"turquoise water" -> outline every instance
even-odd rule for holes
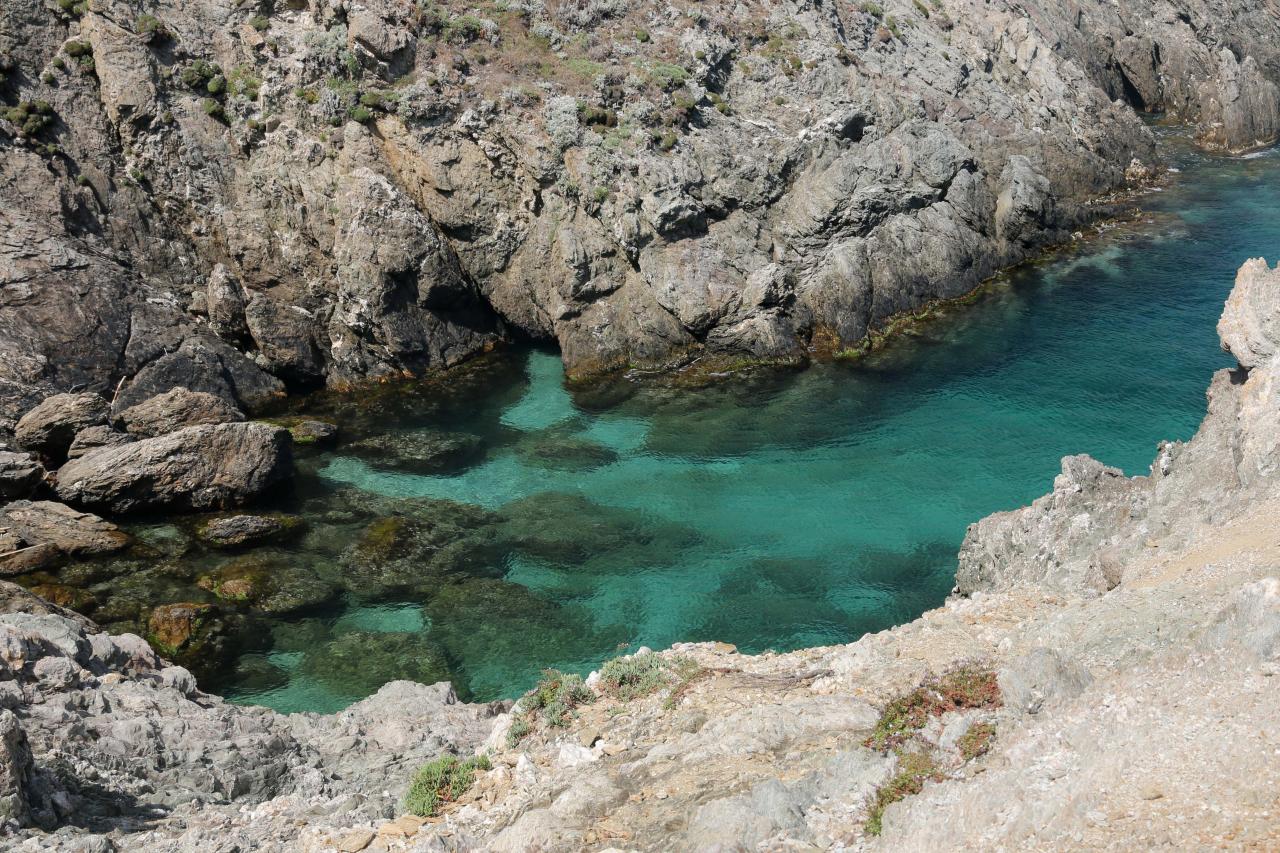
[[[664,647],[676,641],[722,640],[751,652],[846,642],[912,618],[942,602],[952,585],[956,552],[968,524],[994,511],[1021,506],[1049,489],[1062,455],[1085,452],[1134,474],[1145,473],[1159,439],[1189,439],[1204,413],[1204,391],[1213,371],[1228,364],[1213,329],[1240,262],[1253,255],[1280,256],[1280,157],[1212,158],[1182,151],[1175,183],[1143,201],[1144,222],[1115,229],[1078,250],[1009,275],[981,299],[862,362],[744,373],[698,388],[635,377],[587,395],[566,390],[558,356],[545,350],[514,354],[489,370],[474,388],[335,414],[354,433],[431,431],[477,438],[482,450],[444,470],[389,467],[341,448],[313,458],[312,513],[380,508],[441,529],[396,551],[421,578],[391,591],[348,583],[343,598],[327,612],[273,623],[271,639],[245,659],[275,674],[258,687],[243,676],[222,687],[233,698],[289,710],[332,710],[360,697],[388,677],[441,673],[473,700],[516,696],[548,665],[583,672],[625,646]],[[318,646],[333,647],[351,636],[376,675],[349,681],[305,662]],[[336,553],[364,534],[363,518],[328,548]],[[478,506],[457,522],[458,508],[420,498]]]

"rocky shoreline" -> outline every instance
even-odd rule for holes
[[[812,351],[853,349],[891,316],[967,292],[988,276],[1068,234],[1093,215],[1089,201],[1144,178],[1158,163],[1153,138],[1134,109],[1192,124],[1205,147],[1238,152],[1275,141],[1280,130],[1280,25],[1264,3],[1197,0],[1179,12],[1158,4],[989,4],[958,0],[826,6],[608,3],[459,5],[316,1],[288,8],[208,5],[158,11],[120,0],[59,4],[20,0],[1,15],[0,219],[0,430],[52,393],[91,392],[111,401],[113,414],[177,387],[209,393],[252,413],[294,391],[435,371],[512,339],[556,342],[573,377],[634,365],[670,365],[690,358],[804,360]]]
[[[578,686],[570,678],[540,698],[477,707],[458,703],[448,687],[395,682],[340,715],[289,715],[229,705],[200,692],[188,671],[162,661],[139,637],[102,634],[91,622],[7,583],[0,587],[2,641],[0,803],[16,849],[119,850],[434,850],[863,849],[1091,849],[1140,846],[1264,848],[1277,844],[1274,681],[1280,662],[1280,540],[1269,521],[1280,506],[1280,418],[1272,390],[1280,367],[1280,273],[1259,259],[1243,266],[1218,328],[1223,344],[1240,366],[1214,376],[1206,419],[1192,441],[1162,445],[1149,476],[1128,478],[1085,457],[1067,457],[1053,492],[1021,510],[993,515],[970,528],[961,552],[956,596],[913,622],[840,646],[749,657],[724,644],[691,644],[616,660]],[[438,754],[489,754],[490,767],[436,817],[404,816],[400,800],[415,769]]]

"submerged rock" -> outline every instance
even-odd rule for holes
[[[543,492],[513,501],[501,507],[498,535],[515,549],[530,556],[560,564],[581,564],[598,555],[626,550],[635,552],[636,559],[660,563],[668,561],[698,540],[696,531],[678,524],[656,521],[631,510],[597,504],[580,495],[554,492]]]
[[[277,541],[299,535],[307,527],[300,517],[283,515],[259,515],[237,514],[210,519],[197,525],[195,531],[196,538],[203,543],[219,548],[238,548],[273,540]]]
[[[147,640],[161,656],[185,665],[199,675],[217,672],[228,664],[234,653],[235,642],[231,635],[231,630],[219,607],[210,604],[191,602],[180,602],[154,607],[147,620]]]
[[[284,429],[258,423],[238,423],[188,427],[170,434],[117,447],[100,448],[66,464],[58,473],[56,490],[61,498],[71,503],[122,513],[147,509],[193,510],[229,507],[246,502],[287,477],[291,471],[289,436]]]
[[[109,405],[100,395],[88,393],[73,394],[64,393],[50,396],[28,412],[18,421],[15,431],[15,440],[20,447],[39,453],[56,461],[64,459],[77,432],[88,427],[105,424],[109,416]]]
[[[461,433],[448,433],[429,430],[382,433],[346,445],[346,450],[377,467],[420,473],[436,474],[456,471],[478,461],[484,453],[484,442],[477,436]]]
[[[556,431],[540,433],[522,439],[516,446],[516,453],[525,464],[556,470],[577,471],[591,470],[617,461],[618,455],[612,449],[586,438]]]
[[[497,516],[481,508],[447,501],[425,500],[369,524],[356,542],[342,556],[344,581],[350,592],[357,596],[378,598],[397,592],[432,593],[449,574],[500,576],[505,572],[504,559],[508,549],[496,530]]]
[[[406,632],[374,632],[356,631],[342,634],[319,647],[308,650],[301,665],[301,671],[322,682],[339,693],[350,696],[367,696],[387,683],[400,679],[406,679],[426,684],[452,680],[453,676],[443,650],[423,634]]]
[[[330,421],[305,418],[274,418],[267,421],[284,427],[289,430],[295,447],[325,447],[334,444],[337,440],[340,430],[337,424]]]
[[[202,425],[241,422],[245,420],[245,414],[225,399],[206,392],[192,391],[184,387],[176,387],[122,411],[118,419],[129,434],[141,438],[151,438],[167,434],[186,427]]]
[[[319,576],[312,566],[299,564],[291,555],[255,552],[236,558],[201,576],[197,582],[198,586],[227,602],[242,603],[257,612],[280,615],[295,613],[323,604],[335,597],[337,590],[333,584]]]

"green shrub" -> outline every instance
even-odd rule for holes
[[[961,755],[966,761],[971,760],[985,754],[990,750],[995,734],[995,726],[990,723],[976,723],[970,727],[968,731],[959,738],[956,745]]]
[[[867,822],[864,828],[867,834],[877,836],[881,833],[883,814],[888,806],[909,796],[920,793],[926,780],[941,781],[944,776],[927,753],[899,754],[899,758],[896,775],[878,789],[869,809]]]
[[[373,119],[373,113],[367,107],[361,106],[356,106],[349,113],[351,119],[363,124],[367,123]]]
[[[219,96],[225,93],[227,85],[227,80],[224,75],[218,74],[210,79],[206,84],[205,88],[208,94],[215,96]]]
[[[227,91],[234,96],[240,96],[252,101],[257,100],[262,81],[253,74],[251,66],[241,65],[233,69],[226,77]]]
[[[455,801],[470,788],[474,781],[477,770],[490,770],[491,765],[487,757],[482,755],[461,762],[453,755],[445,755],[423,766],[415,776],[404,799],[404,807],[409,813],[422,817],[435,817],[444,805]]]
[[[23,135],[30,137],[35,136],[53,122],[54,112],[52,107],[47,101],[41,100],[24,101],[13,107],[6,108],[3,113],[6,120],[18,127]]]
[[[861,8],[863,12],[874,18],[878,19],[882,18],[884,14],[884,10],[879,4],[872,2],[864,2]]]
[[[256,14],[249,19],[249,23],[252,28],[259,32],[265,32],[270,26],[270,21],[267,16],[260,14]]]
[[[534,688],[520,700],[521,710],[526,714],[540,716],[552,727],[562,727],[568,724],[571,712],[580,705],[589,704],[595,697],[591,690],[585,686],[581,676],[549,669],[543,671],[543,677]]]
[[[52,72],[46,71],[41,74],[41,81],[47,85],[53,85],[56,81],[56,76]]]
[[[525,737],[532,731],[533,726],[527,717],[521,715],[514,718],[506,736],[506,743],[508,748],[513,748]]]
[[[135,20],[135,33],[148,39],[162,39],[167,37],[168,32],[164,25],[159,19],[152,15],[148,14],[142,14]]]
[[[180,74],[179,80],[188,88],[198,91],[206,91],[211,81],[223,76],[220,66],[202,59],[196,59],[185,67]]]
[[[648,43],[650,40],[650,35],[648,31],[644,29],[636,29],[634,38],[641,43]]]
[[[883,711],[865,745],[880,750],[887,750],[901,745],[932,718],[954,710],[1000,707],[1002,701],[995,673],[970,667],[965,667],[926,683],[915,690],[890,702]]]
[[[686,82],[690,74],[683,66],[662,62],[655,62],[649,69],[649,78],[656,85],[665,90],[671,90]]]
[[[228,120],[226,113],[221,104],[213,98],[205,98],[202,103],[202,108],[205,114],[225,124]]]
[[[443,26],[442,34],[445,40],[454,43],[466,43],[478,39],[484,31],[484,24],[478,17],[471,15],[462,15],[451,19]]]
[[[654,653],[645,653],[623,658],[616,658],[606,662],[600,671],[600,688],[604,694],[623,701],[649,695],[670,684],[675,680],[673,663]]]
[[[92,55],[92,44],[86,41],[71,41],[64,46],[64,50],[68,56],[79,59],[83,57]]]
[[[360,96],[359,103],[365,107],[374,108],[383,108],[385,100],[385,95],[380,92],[366,92]]]

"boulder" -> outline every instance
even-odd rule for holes
[[[114,430],[107,425],[98,425],[83,429],[77,433],[70,446],[67,453],[68,459],[75,459],[80,457],[91,450],[103,447],[113,447],[128,443],[133,440],[130,436]]]
[[[15,440],[20,447],[46,456],[59,461],[64,458],[76,434],[84,428],[106,423],[109,415],[109,404],[97,394],[85,393],[75,394],[63,393],[49,396],[28,412],[18,422],[15,431]]]
[[[262,423],[232,423],[186,427],[170,434],[121,446],[97,449],[67,464],[58,473],[56,489],[61,498],[70,503],[121,513],[149,509],[196,510],[223,508],[244,503],[290,475],[292,464],[288,431]]]
[[[185,427],[209,424],[240,422],[245,420],[244,413],[224,399],[209,393],[178,387],[153,397],[122,412],[119,419],[128,433],[136,437],[147,438],[169,434]]]
[[[132,539],[114,525],[95,515],[77,511],[63,504],[49,501],[17,501],[0,508],[0,574],[15,574],[49,566],[63,557],[96,555],[115,552],[127,546]]]
[[[29,496],[44,479],[46,472],[40,462],[30,454],[10,451],[0,451],[0,500],[10,500]]]

